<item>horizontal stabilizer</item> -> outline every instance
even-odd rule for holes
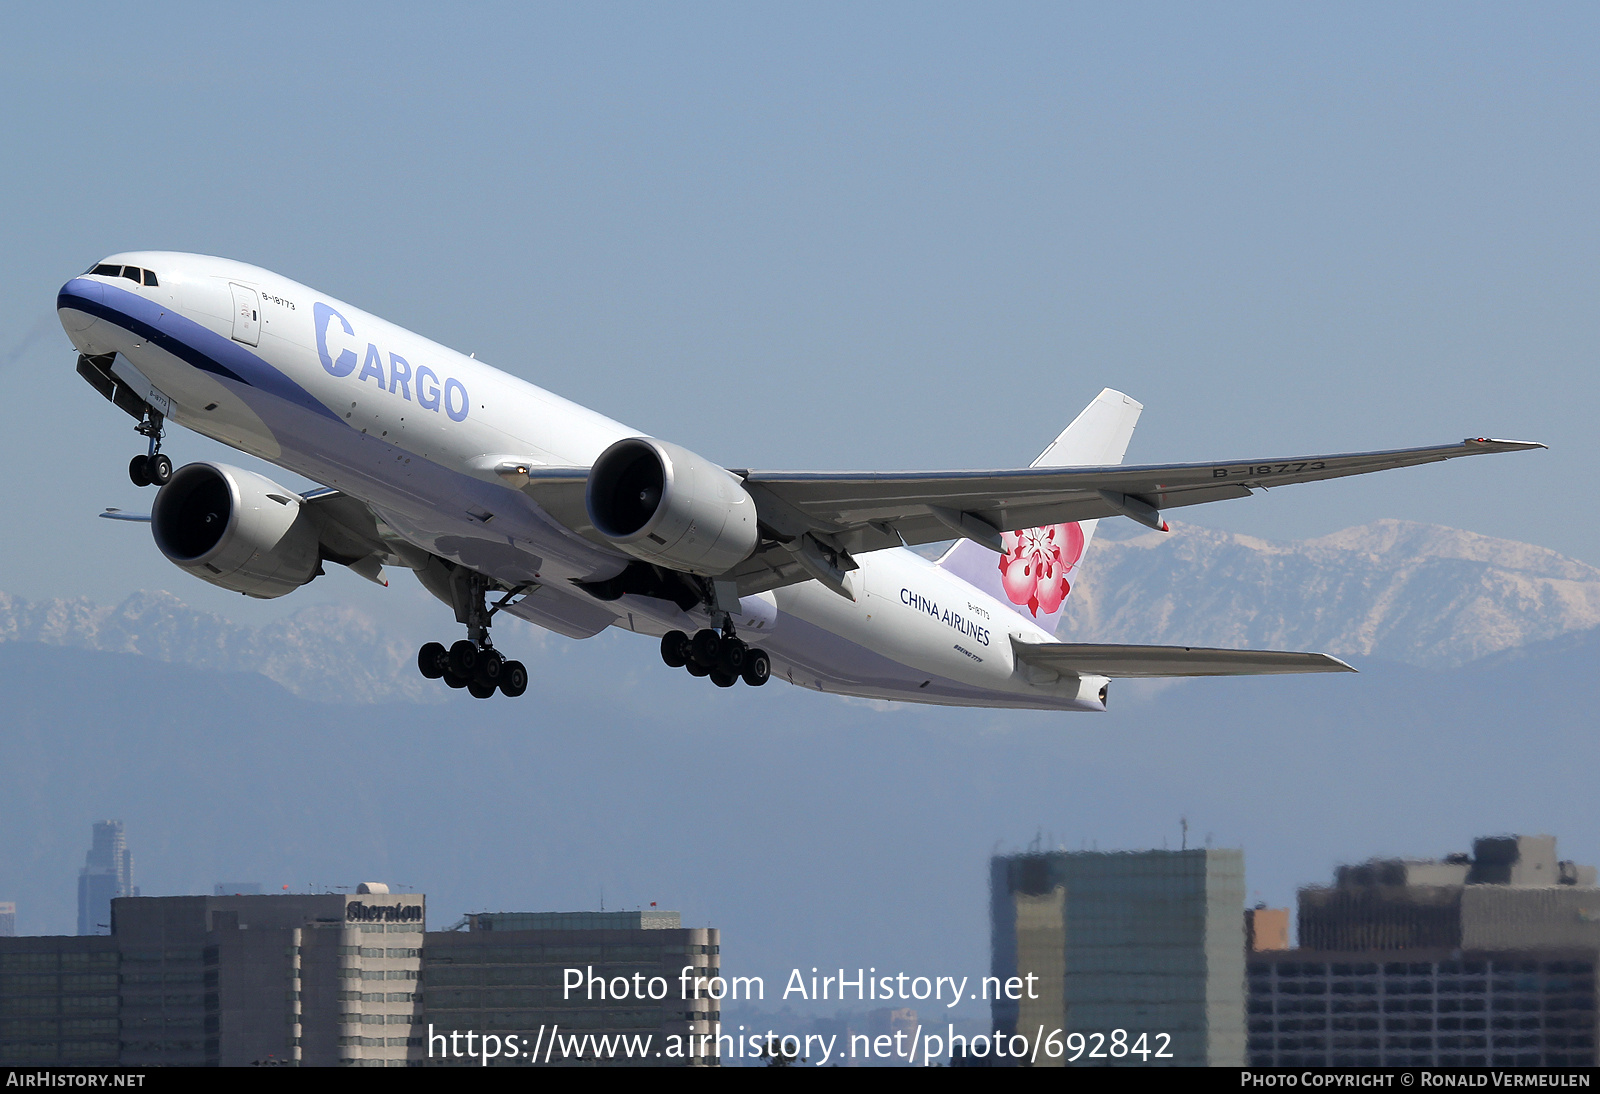
[[[1113,678],[1147,678],[1261,675],[1330,672],[1355,672],[1354,668],[1331,656],[1317,653],[1221,649],[1173,646],[1060,643],[1027,643],[1012,639],[1013,650],[1019,662],[1065,675],[1089,675]]]

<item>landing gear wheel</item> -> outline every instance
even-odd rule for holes
[[[688,663],[690,651],[690,639],[684,632],[673,630],[664,635],[661,641],[661,655],[664,662],[668,667],[677,668],[683,667]]]
[[[497,685],[475,679],[468,683],[467,688],[470,694],[479,699],[489,699],[497,692]]]
[[[723,639],[715,630],[703,629],[695,634],[691,647],[691,657],[693,661],[708,669],[717,664],[723,648]]]
[[[439,679],[444,675],[447,656],[447,651],[442,644],[435,642],[429,642],[420,648],[417,661],[419,670],[424,679]]]
[[[505,660],[501,654],[492,648],[478,651],[478,661],[475,671],[475,679],[485,683],[492,687],[496,685],[503,670]]]
[[[709,675],[712,682],[717,686],[723,688],[733,687],[738,681],[740,676],[725,671],[719,668],[711,671]]]
[[[171,479],[173,471],[172,462],[168,456],[159,452],[147,458],[145,473],[150,483],[159,487],[163,486]]]
[[[762,686],[770,679],[771,671],[771,664],[769,656],[763,650],[753,649],[748,652],[741,674],[744,681],[747,685],[755,687]]]
[[[724,638],[718,664],[718,668],[725,673],[736,677],[742,672],[748,656],[748,649],[742,641],[737,638]]]
[[[148,466],[149,458],[145,455],[136,455],[130,461],[128,469],[129,477],[135,486],[142,487],[151,485],[151,480],[148,473]]]
[[[447,686],[453,689],[460,689],[468,686],[469,682],[468,678],[459,676],[447,667],[444,671],[442,677]]]
[[[705,666],[694,660],[690,660],[685,667],[690,675],[696,677],[704,677],[710,674],[711,670]]]
[[[452,673],[464,679],[471,679],[475,672],[479,659],[479,648],[470,641],[464,639],[458,641],[451,646],[449,652],[449,666]]]
[[[499,676],[499,688],[504,695],[510,698],[515,698],[524,694],[528,685],[528,677],[526,668],[521,661],[506,661]]]

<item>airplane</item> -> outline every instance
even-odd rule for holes
[[[149,515],[101,514],[150,522],[157,549],[181,569],[214,585],[260,599],[287,595],[337,564],[385,586],[385,567],[409,569],[467,630],[464,639],[421,647],[418,671],[481,699],[527,691],[527,667],[496,650],[489,629],[500,611],[578,640],[614,627],[659,639],[663,662],[724,688],[778,678],[815,691],[873,699],[988,708],[1105,711],[1111,679],[1355,671],[1341,660],[1317,653],[1057,642],[1054,630],[1100,519],[1117,515],[1165,532],[1164,510],[1249,496],[1262,489],[1545,445],[1477,437],[1453,444],[1375,452],[1136,466],[1121,463],[1143,405],[1106,388],[1024,469],[906,472],[797,472],[725,468],[672,441],[654,438],[286,277],[244,263],[196,254],[144,251],[112,254],[60,288],[57,313],[78,354],[77,373],[135,421],[146,447],[128,465],[134,484],[159,486]],[[300,494],[253,470],[207,461],[175,467],[161,445],[172,422],[322,485]],[[910,548],[954,540],[936,561]]]

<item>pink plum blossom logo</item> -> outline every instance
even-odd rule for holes
[[[1005,593],[1013,603],[1026,606],[1035,618],[1041,613],[1048,616],[1057,612],[1070,591],[1067,576],[1083,554],[1085,542],[1082,530],[1076,522],[1003,533],[999,567]]]

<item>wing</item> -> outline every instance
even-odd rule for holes
[[[1001,532],[1118,515],[1164,530],[1160,510],[1248,496],[1255,490],[1438,462],[1464,456],[1545,448],[1537,443],[1472,437],[1457,444],[1374,452],[1187,464],[908,473],[748,472],[745,482],[774,541],[733,571],[744,594],[814,577],[838,588],[851,553],[965,537],[999,551]]]
[[[764,537],[760,548],[730,573],[743,596],[812,578],[843,592],[843,572],[854,567],[850,554],[966,536],[998,551],[1002,532],[1119,515],[1162,529],[1161,510],[1249,496],[1255,490],[1445,461],[1458,457],[1544,448],[1540,443],[1472,437],[1456,444],[1370,452],[1182,464],[937,472],[821,472],[739,471],[756,503]],[[599,544],[605,541],[590,526],[583,497],[587,469],[505,464],[495,469],[503,479],[521,488],[558,522]]]
[[[1344,662],[1323,654],[1296,652],[1214,649],[1197,647],[1020,642],[1012,638],[1013,651],[1020,662],[1066,675],[1090,675],[1114,678],[1147,678],[1260,675],[1357,671]]]
[[[824,529],[843,531],[889,526],[908,544],[952,538],[951,518],[973,518],[997,532],[1117,515],[1143,515],[1150,524],[1163,509],[1249,496],[1252,490],[1329,479],[1436,462],[1464,456],[1542,448],[1543,444],[1477,438],[1450,445],[1374,452],[1189,464],[908,473],[750,472],[746,480],[754,495],[758,488]]]
[[[534,460],[503,459],[487,467],[506,484],[520,490],[535,501],[543,511],[557,523],[593,542],[614,549],[593,527],[587,511],[586,490],[590,467],[557,467],[542,465]]]

